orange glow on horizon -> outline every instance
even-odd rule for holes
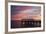
[[[41,20],[41,16],[37,15],[39,16],[34,16],[26,14],[17,14],[13,16],[12,15],[12,20],[17,20],[28,19],[40,20]]]

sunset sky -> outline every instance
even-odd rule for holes
[[[11,8],[11,18],[12,20],[16,20],[27,19],[31,19],[40,20],[41,18],[41,7],[39,6],[18,6],[12,5]]]

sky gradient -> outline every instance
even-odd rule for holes
[[[41,7],[39,6],[19,6],[11,5],[11,19],[14,20],[18,20],[27,19],[31,19],[40,20],[41,18]]]

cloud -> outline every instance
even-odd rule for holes
[[[23,10],[20,7],[15,9],[19,9],[19,11],[12,11],[13,13],[12,13],[13,15],[11,15],[11,18],[12,20],[22,20],[22,19],[34,19],[34,20],[41,20],[41,7],[33,7],[31,8],[31,7],[27,7],[27,8],[26,7],[25,8],[23,7]],[[20,9],[19,8],[20,8]]]

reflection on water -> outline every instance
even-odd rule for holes
[[[19,20],[11,20],[11,28],[28,28],[31,27],[29,28],[36,27],[41,27],[41,21],[40,20],[36,20],[28,19],[22,19],[21,21]]]

